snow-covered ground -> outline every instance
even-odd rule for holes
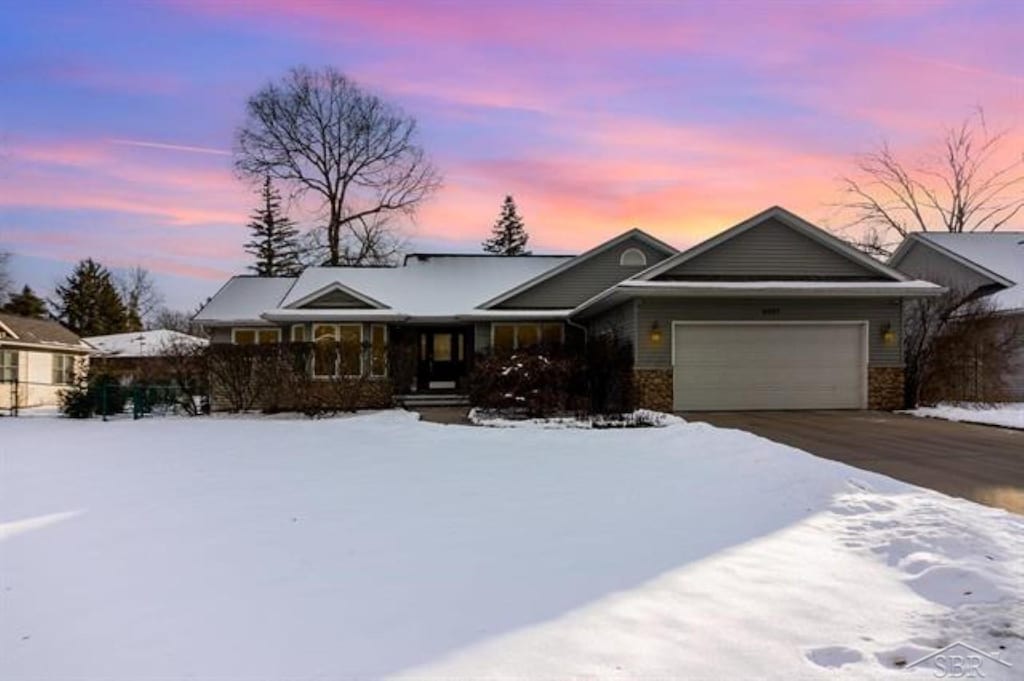
[[[987,404],[960,403],[956,404],[940,404],[934,407],[922,407],[904,412],[915,416],[943,419],[953,421],[987,424],[1013,428],[1024,429],[1024,402],[991,405]]]
[[[743,433],[699,424],[677,424],[662,428],[598,430],[472,428],[421,423],[403,412],[326,420],[172,418],[103,423],[40,418],[0,420],[0,679],[332,679],[392,676],[443,678],[726,678],[825,679],[933,678],[934,669],[900,670],[901,666],[957,639],[1002,656],[1015,667],[984,666],[987,678],[1012,678],[1024,668],[1024,517],[898,483]]]

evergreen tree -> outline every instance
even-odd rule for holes
[[[247,225],[253,234],[251,240],[245,244],[245,250],[254,257],[255,263],[249,267],[258,277],[296,276],[302,269],[299,258],[298,230],[294,223],[282,212],[280,194],[272,185],[269,175],[265,179],[260,195],[261,205],[252,216],[252,221]]]
[[[512,195],[507,195],[503,202],[500,214],[492,229],[492,236],[482,243],[484,252],[507,256],[530,255],[530,251],[526,250],[526,245],[529,239],[522,219],[519,215]]]
[[[20,293],[11,294],[7,303],[0,309],[4,312],[21,316],[43,318],[49,315],[45,301],[37,296],[30,286],[25,285]]]
[[[128,312],[109,271],[104,267],[90,258],[79,262],[72,274],[67,278],[65,284],[57,287],[57,308],[58,318],[73,331],[82,336],[88,336],[121,333],[129,330]]]

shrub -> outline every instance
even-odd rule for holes
[[[582,365],[578,359],[543,351],[538,349],[520,351],[508,356],[486,356],[478,358],[469,379],[470,400],[473,405],[530,418],[540,418],[581,409],[579,385]]]
[[[124,409],[126,401],[125,389],[121,386],[117,378],[108,374],[100,374],[93,376],[84,373],[76,376],[71,387],[60,393],[60,409],[63,414],[71,418],[88,418],[96,414],[106,416],[121,413]]]

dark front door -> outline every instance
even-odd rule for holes
[[[466,329],[454,328],[444,329],[423,329],[419,334],[418,390],[455,390],[461,388],[466,371],[467,335]]]

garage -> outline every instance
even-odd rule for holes
[[[863,409],[867,403],[867,322],[676,322],[672,326],[673,401],[675,410]]]

